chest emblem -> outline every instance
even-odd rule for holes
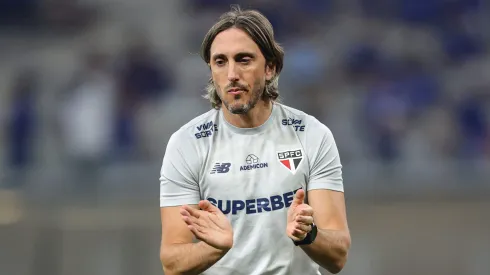
[[[291,150],[279,152],[277,154],[278,161],[294,175],[298,169],[298,168],[302,162],[303,158],[303,153],[302,149],[299,149],[295,150]]]

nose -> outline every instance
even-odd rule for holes
[[[228,80],[231,82],[235,82],[239,80],[239,77],[238,68],[234,62],[230,62],[228,68]]]

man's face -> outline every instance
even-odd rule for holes
[[[218,34],[215,38],[210,49],[210,65],[213,81],[219,96],[226,108],[233,114],[244,114],[254,107],[260,99],[264,90],[266,80],[270,80],[273,76],[273,71],[271,67],[266,65],[266,61],[259,48],[255,42],[242,30],[235,28],[231,28]]]

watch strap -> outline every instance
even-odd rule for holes
[[[299,241],[293,241],[293,242],[296,246],[303,245],[308,245],[312,243],[316,239],[317,233],[317,226],[314,224],[312,224],[312,228],[310,232],[308,232],[306,236],[303,240]]]

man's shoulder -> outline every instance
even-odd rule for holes
[[[283,125],[284,123],[295,124],[299,124],[308,125],[317,128],[317,127],[324,128],[328,129],[328,127],[314,116],[306,112],[283,104],[278,104],[282,112],[284,117],[282,119]]]
[[[176,131],[174,132],[172,136],[174,139],[178,139],[182,141],[187,141],[190,139],[194,140],[198,140],[205,136],[212,135],[215,129],[219,111],[215,109],[212,109],[200,115],[195,117],[183,125]]]

